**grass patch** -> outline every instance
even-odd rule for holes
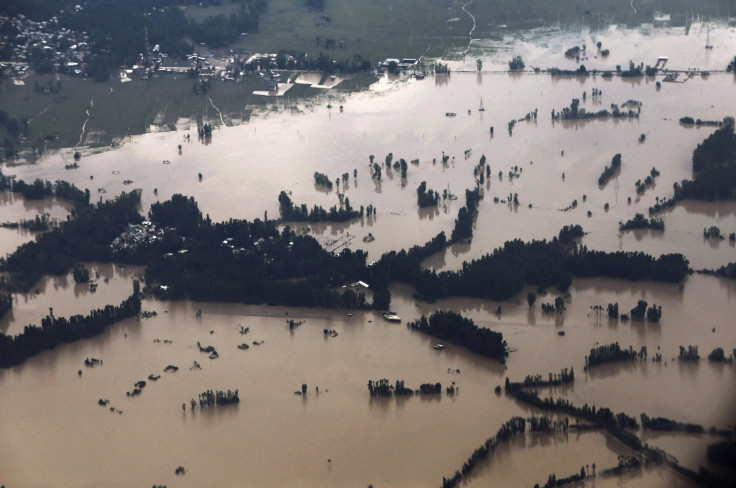
[[[379,80],[373,73],[359,73],[351,78],[342,81],[334,87],[337,90],[348,92],[355,92],[369,89],[370,85]]]
[[[224,3],[223,5],[217,6],[200,7],[198,6],[188,6],[184,11],[184,18],[193,20],[197,22],[201,22],[211,17],[215,17],[219,15],[224,15],[227,19],[232,14],[240,10],[240,3]]]
[[[462,8],[466,0],[435,1],[425,0],[373,0],[367,1],[345,0],[326,0],[323,13],[309,12],[303,0],[269,0],[268,6],[260,18],[259,31],[237,41],[240,47],[261,52],[276,52],[282,49],[305,51],[312,56],[318,56],[321,51],[337,60],[350,59],[357,55],[375,62],[390,57],[438,57],[467,47],[474,21]],[[654,10],[673,14],[673,22],[688,13],[708,16],[736,14],[732,3],[730,8],[715,0],[704,0],[696,4],[689,0],[646,0],[634,2],[635,12],[630,3],[617,0],[561,0],[555,3],[544,0],[498,0],[492,1],[475,0],[464,8],[476,19],[472,38],[487,38],[497,35],[502,25],[512,29],[525,29],[547,25],[565,29],[586,26],[605,28],[611,23],[633,26],[652,21]],[[317,46],[316,37],[343,40],[346,47],[326,50]],[[330,22],[320,22],[320,16],[330,17]]]
[[[43,140],[49,138],[47,148],[52,149],[78,145],[83,124],[87,121],[82,145],[105,146],[125,136],[141,134],[149,131],[151,125],[172,129],[179,120],[188,119],[194,124],[206,122],[221,125],[220,112],[226,125],[236,125],[248,121],[247,105],[268,103],[269,98],[253,96],[253,90],[267,90],[266,82],[257,76],[246,76],[242,83],[212,82],[208,94],[194,95],[193,80],[182,75],[163,74],[159,79],[147,81],[134,80],[126,83],[114,79],[104,83],[78,79],[62,80],[62,91],[57,94],[43,94],[34,92],[35,81],[46,86],[50,77],[33,76],[26,79],[22,87],[5,81],[0,87],[0,102],[7,113],[19,119],[26,116],[30,119],[28,144],[43,148]],[[306,86],[297,85],[288,93],[291,98],[312,96],[323,91]]]

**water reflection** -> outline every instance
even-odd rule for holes
[[[421,208],[416,209],[420,220],[424,220],[427,219],[432,220],[435,216],[439,215],[439,210],[437,205],[434,206]]]

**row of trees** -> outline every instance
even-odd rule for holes
[[[466,205],[460,208],[451,236],[451,242],[457,242],[472,237],[474,220],[477,216],[479,203],[482,198],[479,187],[472,190],[466,190]]]
[[[239,403],[239,392],[237,389],[233,391],[228,389],[227,391],[219,390],[214,391],[212,390],[208,390],[198,395],[198,402],[201,410],[202,409],[213,406],[219,406]],[[191,402],[193,406],[195,401],[193,398]]]
[[[663,431],[681,431],[695,433],[702,433],[706,431],[702,426],[697,424],[683,423],[662,417],[657,417],[651,418],[644,413],[640,415],[642,427],[645,429]]]
[[[38,200],[51,197],[54,197],[68,201],[76,208],[84,207],[88,205],[90,201],[90,194],[89,190],[81,190],[72,184],[65,181],[59,180],[53,183],[47,180],[36,179],[33,183],[29,184],[22,180],[15,181],[12,177],[5,176],[0,169],[0,191],[9,191],[22,194],[24,198],[31,200]]]
[[[610,344],[596,346],[590,349],[589,353],[585,358],[586,369],[597,365],[612,362],[646,361],[647,357],[647,349],[645,345],[637,352],[630,345],[628,349],[622,349],[618,342]]]
[[[141,311],[141,303],[139,295],[139,284],[135,280],[133,294],[117,306],[108,305],[102,309],[93,310],[87,316],[77,315],[66,318],[57,318],[51,313],[42,319],[40,327],[32,325],[26,326],[23,332],[13,337],[0,333],[0,367],[10,367],[20,363],[29,357],[46,350],[51,349],[62,343],[69,343],[84,338],[88,338],[101,333],[108,326],[123,319],[136,316]]]
[[[586,247],[571,247],[561,245],[556,239],[552,241],[533,241],[525,243],[518,239],[506,242],[504,246],[480,258],[464,263],[461,270],[437,272],[425,269],[403,269],[403,274],[391,273],[392,281],[401,281],[413,285],[421,297],[429,300],[450,296],[471,296],[496,300],[506,300],[526,285],[534,285],[544,288],[555,285],[564,291],[571,285],[573,275],[584,277],[603,276],[633,280],[650,279],[659,281],[678,282],[688,273],[688,261],[680,254],[663,255],[656,259],[647,254],[636,252],[616,252],[588,251]],[[382,258],[378,263],[377,270],[383,270],[381,265],[389,263]]]
[[[580,107],[580,100],[576,98],[572,100],[570,107],[565,107],[560,111],[557,112],[553,109],[551,113],[552,120],[573,120],[599,118],[639,118],[639,111],[630,110],[622,110],[615,104],[611,104],[611,111],[606,109],[602,109],[596,112],[586,112],[585,109]]]
[[[635,229],[641,229],[664,230],[664,222],[662,219],[654,218],[649,219],[640,213],[636,213],[634,218],[619,224],[619,230],[623,231]]]
[[[611,166],[605,166],[603,171],[601,175],[598,180],[599,186],[604,186],[607,182],[621,166],[621,154],[617,153],[612,159]]]
[[[362,204],[359,210],[354,209],[350,204],[349,198],[341,198],[342,203],[340,207],[332,206],[329,211],[316,204],[309,210],[306,204],[295,205],[285,191],[281,191],[278,198],[280,205],[281,216],[284,221],[333,222],[344,222],[364,215],[364,208]]]
[[[442,390],[441,383],[427,383],[421,384],[419,389],[416,390],[406,387],[404,380],[396,380],[395,385],[391,385],[388,379],[382,379],[374,381],[369,379],[368,386],[370,396],[380,396],[384,397],[397,396],[412,396],[416,394],[440,394]],[[454,392],[454,387],[449,387],[447,393]]]
[[[461,469],[455,472],[451,477],[447,478],[443,477],[442,488],[453,488],[459,486],[464,477],[467,477],[477,465],[488,457],[497,448],[499,444],[508,440],[515,434],[524,433],[526,429],[526,418],[515,416],[503,424],[498,430],[495,435],[489,438],[478,448],[474,451],[463,465]]]
[[[444,340],[451,341],[483,356],[496,359],[503,363],[508,355],[508,348],[502,334],[486,328],[478,327],[473,320],[451,311],[437,311],[427,318],[424,314],[419,320],[406,324],[411,328]]]
[[[552,373],[548,373],[548,378],[545,380],[541,374],[533,375],[527,375],[522,383],[526,387],[539,387],[556,386],[573,382],[574,380],[574,371],[571,366],[569,372],[567,368],[562,369],[559,374]]]
[[[390,303],[389,283],[399,281],[413,285],[420,296],[430,300],[446,296],[461,295],[504,300],[526,285],[569,287],[573,276],[607,276],[632,279],[679,281],[688,270],[687,260],[680,255],[666,255],[656,259],[641,253],[605,253],[560,243],[556,238],[552,241],[511,241],[487,255],[465,264],[460,271],[437,272],[421,268],[422,260],[447,246],[445,234],[441,233],[424,245],[404,251],[386,253],[371,267],[366,266],[366,252],[346,250],[336,254],[326,252],[312,236],[298,236],[287,226],[280,233],[274,221],[256,219],[252,222],[240,220],[215,223],[203,218],[194,199],[175,194],[170,200],[152,205],[148,218],[166,230],[162,238],[129,254],[115,258],[148,265],[145,282],[154,293],[173,299],[188,297],[193,299],[308,306],[367,306],[364,297],[339,288],[344,284],[360,280],[370,282],[374,292],[374,308],[387,309]],[[4,264],[3,269],[11,272],[13,284],[19,289],[27,289],[43,274],[62,274],[79,261],[112,261],[110,242],[131,224],[143,220],[136,210],[141,196],[135,191],[108,202],[91,205],[77,211],[73,218],[33,242],[20,247]],[[466,194],[468,206],[477,208],[478,192],[469,190]],[[560,233],[566,237],[582,234],[582,228],[572,228]],[[184,242],[187,252],[179,254]],[[168,285],[163,291],[157,285]]]

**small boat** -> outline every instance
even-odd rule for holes
[[[384,318],[384,319],[390,322],[401,322],[401,318],[393,312],[385,312],[380,315]]]
[[[445,346],[442,344],[435,344],[433,347],[434,349],[439,350],[444,350]]]
[[[446,115],[448,117],[455,117],[456,115],[456,113],[450,112],[446,112],[445,116]]]
[[[482,98],[480,100],[480,106],[478,110],[479,111],[485,111],[485,107],[484,109]]]

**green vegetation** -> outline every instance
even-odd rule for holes
[[[79,142],[82,125],[88,121],[81,145],[104,146],[120,142],[125,135],[144,134],[153,123],[164,129],[173,130],[180,119],[188,119],[192,125],[201,125],[206,122],[219,124],[220,120],[212,109],[211,103],[219,108],[226,125],[235,125],[248,121],[251,112],[244,107],[261,98],[251,94],[255,90],[267,90],[267,82],[255,75],[245,75],[242,83],[214,83],[205,96],[193,94],[192,80],[184,76],[164,74],[159,78],[143,82],[135,81],[124,83],[114,80],[101,83],[79,79],[64,81],[63,96],[36,93],[33,88],[34,81],[44,85],[52,77],[30,76],[22,86],[6,83],[0,85],[4,109],[11,118],[21,120],[25,117],[34,119],[29,124],[27,145],[38,154],[45,148],[51,149],[75,146]]]
[[[335,57],[352,59],[355,54],[374,60],[397,57],[439,56],[468,46],[468,34],[473,26],[470,16],[462,10],[464,2],[428,2],[421,0],[356,2],[352,0],[327,0],[315,26],[315,13],[306,8],[303,0],[269,0],[267,7],[259,18],[258,32],[241,39],[237,46],[263,52],[277,52],[282,49],[304,49],[315,58],[322,49],[317,46],[315,36],[345,41],[342,46],[338,44],[326,50]],[[512,29],[538,27],[542,25],[560,25],[562,29],[595,23],[596,13],[602,12],[627,21],[630,26],[652,21],[653,8],[637,8],[633,12],[629,4],[608,0],[596,3],[595,8],[571,1],[558,2],[553,4],[536,0],[522,4],[506,0],[494,2],[473,2],[464,7],[476,19],[473,38],[488,38],[505,31],[501,24]],[[689,11],[692,5],[682,0],[664,0],[656,9],[672,13],[673,23],[680,25],[684,22],[684,13]],[[707,16],[723,15],[723,7],[713,0],[698,4],[698,13]]]
[[[353,76],[342,81],[334,87],[334,89],[349,92],[354,92],[368,90],[370,86],[379,79],[371,72],[364,72],[362,73],[357,73]]]
[[[0,318],[7,312],[12,309],[13,301],[12,294],[8,292],[0,292]]]
[[[89,205],[90,195],[89,190],[82,191],[72,184],[62,180],[58,180],[54,183],[37,179],[31,184],[27,184],[22,180],[17,180],[4,176],[0,169],[0,191],[10,191],[22,194],[25,199],[32,200],[38,200],[50,197],[54,197],[71,202],[75,209],[81,209]]]
[[[644,300],[639,300],[636,306],[630,310],[630,316],[632,320],[643,320],[645,319],[651,322],[658,322],[661,317],[661,307],[654,304],[650,307],[648,307],[648,303]]]
[[[667,206],[673,205],[676,201],[684,199],[707,200],[736,199],[736,137],[734,133],[734,119],[730,117],[725,117],[722,127],[718,129],[695,148],[693,152],[693,170],[695,174],[693,180],[684,180],[679,184],[675,183],[673,200],[654,207],[649,212],[658,211]]]
[[[431,206],[435,206],[439,203],[440,196],[438,192],[431,190],[427,190],[427,186],[426,181],[422,181],[417,189],[417,203],[420,208],[423,208]]]
[[[698,351],[698,347],[690,345],[686,348],[683,346],[679,346],[679,360],[685,362],[699,362],[700,358]]]
[[[331,190],[333,186],[333,184],[329,177],[323,173],[315,172],[314,175],[315,184],[324,186]]]
[[[598,180],[599,186],[604,186],[617,170],[620,170],[621,164],[621,154],[619,153],[612,158],[611,166],[605,166],[603,171],[601,175]]]
[[[662,417],[649,418],[646,414],[642,413],[641,418],[642,427],[645,429],[661,431],[679,431],[695,433],[704,433],[705,429],[701,425],[695,424],[683,423]]]
[[[617,104],[611,104],[611,111],[606,109],[602,109],[596,112],[588,112],[583,108],[580,107],[580,100],[577,98],[573,98],[570,107],[565,107],[561,110],[557,112],[553,109],[550,116],[554,120],[569,120],[592,119],[625,118],[639,118],[639,110],[635,111],[631,108],[633,102],[633,106],[638,106],[640,109],[640,103],[635,101],[630,101],[625,104],[622,110]]]
[[[520,433],[524,433],[526,429],[526,420],[522,417],[513,417],[501,426],[495,435],[487,439],[480,447],[475,450],[463,465],[461,470],[456,471],[450,478],[443,477],[442,488],[452,488],[460,485],[464,477],[468,476],[471,472],[479,463],[487,458],[496,448],[499,444],[508,440],[514,435]]]
[[[141,305],[138,282],[135,281],[132,295],[125,300],[118,306],[108,305],[104,308],[91,311],[87,316],[75,315],[69,318],[58,318],[50,314],[43,318],[41,322],[41,327],[30,325],[26,326],[21,334],[11,337],[0,332],[0,367],[6,368],[19,364],[29,357],[46,350],[51,349],[62,343],[69,343],[84,338],[92,337],[101,333],[108,326],[123,319],[136,316],[140,311]]]
[[[23,138],[27,137],[29,128],[28,117],[24,116],[21,120],[10,116],[6,111],[0,109],[0,136],[2,136],[3,155],[7,159],[14,157],[17,153],[17,148],[22,142]]]
[[[558,234],[558,240],[561,244],[566,245],[570,245],[574,243],[574,239],[584,236],[584,231],[581,225],[568,225],[563,227]]]
[[[647,350],[646,346],[642,346],[641,350],[637,352],[630,345],[628,349],[621,349],[617,341],[615,343],[593,347],[585,359],[586,369],[597,365],[612,362],[646,361],[647,357]]]
[[[472,190],[466,190],[466,205],[460,208],[457,219],[455,221],[455,225],[451,235],[451,242],[457,242],[472,237],[474,220],[477,217],[479,204],[482,197],[479,188]]]
[[[726,357],[723,348],[717,346],[708,356],[708,360],[711,362],[732,363],[734,358],[732,357]]]
[[[679,119],[680,123],[685,125],[708,126],[712,126],[721,127],[724,125],[723,121],[708,120],[694,119],[689,116],[684,116]]]
[[[21,246],[0,265],[0,269],[10,273],[8,281],[12,290],[26,291],[44,274],[64,274],[75,264],[81,261],[111,262],[113,255],[110,246],[111,241],[125,230],[128,224],[143,221],[137,211],[140,204],[140,193],[136,191],[129,193],[123,193],[114,200],[76,208],[74,218],[61,223],[58,227]]]
[[[89,270],[84,265],[80,264],[76,264],[73,269],[73,278],[76,283],[85,283],[89,282],[90,278],[90,274]]]
[[[716,169],[726,166],[731,166],[736,164],[736,137],[734,134],[734,122],[732,118],[727,118],[722,128],[718,129],[697,146],[693,153],[693,172],[699,172]]]
[[[629,279],[650,279],[678,283],[688,271],[688,261],[680,254],[664,255],[656,259],[643,253],[607,253],[553,241],[510,241],[491,253],[465,264],[462,270],[437,272],[421,267],[422,260],[446,247],[447,240],[443,232],[424,245],[386,253],[370,267],[366,265],[366,252],[346,249],[335,255],[325,251],[313,237],[295,234],[288,226],[279,232],[274,221],[232,220],[216,224],[203,218],[195,200],[176,194],[171,200],[152,205],[149,218],[158,228],[167,228],[156,241],[127,250],[125,254],[114,255],[111,243],[132,223],[139,223],[144,219],[136,212],[141,198],[137,191],[106,202],[87,206],[76,211],[74,217],[32,242],[23,245],[3,263],[2,270],[10,273],[8,285],[11,290],[26,290],[44,274],[63,274],[80,261],[108,262],[115,259],[147,265],[146,280],[149,291],[166,298],[309,306],[363,308],[368,306],[362,293],[340,288],[342,284],[363,280],[370,283],[373,290],[373,307],[386,310],[390,303],[389,282],[404,282],[414,286],[419,296],[427,300],[451,296],[471,296],[500,300],[507,299],[527,285],[569,287],[573,276],[605,276]],[[583,230],[574,228],[563,233],[573,235]],[[475,192],[468,191],[468,201],[471,206]]]
[[[391,385],[387,379],[382,379],[374,381],[369,380],[368,385],[370,396],[379,396],[384,397],[397,396],[412,396],[415,394],[427,395],[428,394],[440,394],[442,390],[441,383],[427,383],[421,384],[419,389],[414,390],[405,386],[404,380],[396,380],[395,385]],[[448,388],[448,394],[454,394],[454,385]]]
[[[316,204],[309,210],[306,204],[295,205],[285,191],[281,191],[279,198],[281,216],[284,221],[298,222],[302,221],[315,222],[344,222],[364,215],[364,208],[361,206],[360,210],[354,209],[350,204],[349,198],[344,198],[340,193],[341,207],[333,206],[328,211]]]
[[[539,374],[535,375],[527,375],[523,382],[523,387],[539,387],[558,386],[564,384],[572,383],[574,380],[574,372],[572,366],[570,369],[564,368],[561,370],[559,374],[552,373],[548,373],[548,380],[543,379],[543,376]]]
[[[517,55],[510,60],[508,64],[509,64],[509,70],[514,71],[519,71],[524,69],[525,68],[525,64],[522,58],[522,57]]]
[[[619,230],[623,231],[635,229],[642,229],[646,228],[654,230],[664,230],[664,220],[655,218],[649,219],[645,218],[643,214],[636,213],[634,218],[629,220],[625,223],[619,224]]]
[[[439,311],[432,314],[429,318],[422,316],[418,321],[407,323],[408,327],[444,340],[450,341],[458,345],[464,346],[470,350],[486,357],[496,359],[503,363],[508,355],[508,349],[501,333],[496,332],[476,326],[472,319],[468,319],[452,311]]]
[[[709,461],[715,464],[718,464],[730,467],[736,466],[736,441],[731,440],[729,441],[724,441],[708,445],[707,452],[707,456]]]
[[[214,391],[212,390],[207,390],[199,395],[198,400],[200,409],[204,409],[208,407],[216,406],[220,406],[239,403],[239,393],[237,389],[233,391],[229,390],[225,391],[219,390]],[[192,409],[196,403],[193,398],[190,402]]]
[[[40,12],[26,6],[15,5],[16,1],[10,0],[11,6],[4,5],[0,11],[23,13],[33,19],[48,20],[51,15],[57,15],[59,27],[89,34],[91,56],[87,60],[87,74],[98,81],[105,81],[122,62],[128,65],[135,64],[138,54],[145,51],[146,32],[151,47],[158,44],[163,52],[181,57],[192,52],[191,44],[185,42],[184,38],[216,47],[226,46],[239,38],[241,33],[257,29],[260,14],[266,6],[267,0],[238,0],[239,8],[228,15],[207,16],[200,21],[185,19],[184,11],[179,7],[199,3],[192,0],[144,0],[123,3],[112,0],[93,0],[85,2],[82,8],[77,9],[63,3],[50,0],[45,1],[44,17]]]
[[[650,175],[647,176],[643,182],[640,180],[636,180],[635,185],[636,191],[638,195],[643,195],[647,188],[651,187],[654,183],[656,177],[660,176],[660,172],[654,167],[650,171]]]

